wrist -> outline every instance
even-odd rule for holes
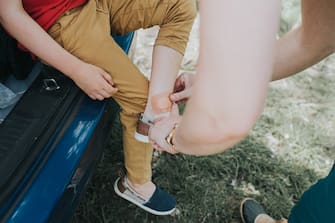
[[[76,80],[78,76],[79,77],[80,77],[83,71],[87,70],[87,67],[85,67],[86,63],[75,57],[74,57],[72,61],[67,68],[68,71],[67,74],[72,80]]]

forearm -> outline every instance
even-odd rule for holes
[[[75,70],[81,62],[81,61],[66,51],[49,36],[23,9],[21,1],[14,0],[10,1],[0,0],[0,22],[9,33],[23,45],[35,55],[61,71],[71,77],[75,72]]]
[[[281,38],[277,42],[277,49],[276,53],[274,66],[274,70],[272,78],[273,81],[277,80],[282,79],[295,74],[302,71],[307,68],[317,63],[326,57],[333,53],[334,47],[327,44],[326,39],[325,41],[321,41],[314,39],[316,35],[320,35],[320,32],[313,35],[305,33],[304,32],[301,27],[300,27],[286,34]]]
[[[321,0],[317,1],[311,0],[305,0],[301,2],[302,14],[302,23],[298,28],[288,33],[277,41],[277,50],[274,67],[273,80],[281,79],[301,71],[317,63],[335,51],[335,28],[334,30],[335,23],[335,2],[332,0]]]

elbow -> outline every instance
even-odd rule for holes
[[[218,127],[212,129],[212,133],[211,133],[215,138],[211,139],[214,141],[219,145],[227,145],[226,149],[234,145],[242,140],[249,134],[252,129],[254,125],[254,122],[250,121],[247,122],[238,120],[231,122],[225,124],[227,125],[217,126]]]
[[[245,123],[236,123],[235,125],[230,127],[231,128],[226,135],[230,138],[237,142],[242,140],[249,134],[253,127],[253,125],[249,125]]]
[[[219,145],[227,145],[222,147],[223,149],[224,150],[229,148],[235,145],[239,142],[246,138],[254,127],[255,124],[257,120],[258,114],[251,114],[247,115],[246,113],[234,116],[230,116],[229,118],[218,120],[212,129],[212,133],[211,134],[216,138],[211,140],[215,141]]]
[[[319,54],[320,60],[326,56],[327,56],[335,52],[335,31],[332,29],[319,30],[318,32],[315,32],[315,28],[314,30],[313,27],[300,26],[302,27],[297,28],[298,36],[300,44],[300,48],[307,49],[311,48],[315,51],[314,52]]]
[[[0,1],[0,24],[3,24],[5,15],[4,14],[9,11],[8,6],[9,3],[6,3],[7,1],[6,2],[2,1]]]
[[[0,9],[0,24],[3,24],[4,21],[2,9]]]
[[[320,60],[329,55],[335,52],[335,38],[325,38],[321,40],[318,46],[318,51],[322,54],[319,56],[321,56]]]
[[[6,13],[3,8],[2,9],[0,5],[0,25],[4,27],[5,27],[6,19],[6,17],[5,13]]]
[[[193,155],[210,155],[214,154],[221,153],[230,148],[245,138],[253,127],[253,122],[245,122],[237,121],[227,123],[226,121],[225,125],[212,124],[215,122],[206,122],[201,125],[192,125],[192,130],[188,131],[185,129],[180,129],[178,135],[177,145],[179,149],[182,153]]]
[[[7,21],[16,19],[18,15],[18,13],[25,13],[25,11],[22,5],[22,1],[2,1],[0,0],[0,25],[1,23],[3,27],[4,26],[9,22]]]

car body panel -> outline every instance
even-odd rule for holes
[[[59,123],[60,125],[51,137],[43,150],[45,154],[40,159],[30,171],[34,173],[27,173],[29,176],[29,182],[18,186],[5,207],[1,207],[0,210],[8,210],[3,218],[3,222],[12,223],[32,223],[55,222],[64,222],[68,221],[74,211],[79,199],[78,198],[85,189],[95,165],[101,154],[100,149],[95,148],[96,143],[93,138],[100,140],[102,132],[96,133],[97,129],[102,128],[106,128],[106,124],[102,125],[105,121],[101,118],[111,116],[110,112],[116,113],[115,102],[101,101],[94,101],[82,93],[78,98],[75,108],[68,112],[67,117]],[[115,37],[116,42],[128,53],[134,33],[130,33],[121,37]],[[63,205],[67,203],[72,205]]]

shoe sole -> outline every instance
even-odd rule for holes
[[[169,211],[162,212],[153,210],[154,209],[147,208],[149,207],[142,205],[144,204],[139,203],[135,200],[130,197],[126,196],[121,192],[119,190],[117,184],[119,182],[120,178],[119,178],[115,181],[114,186],[114,190],[117,195],[132,203],[136,205],[142,209],[152,214],[161,216],[165,215],[169,215],[173,214],[176,209],[176,208],[173,209]]]
[[[149,137],[138,133],[136,131],[134,135],[134,136],[137,141],[139,141],[143,143],[149,143]]]

